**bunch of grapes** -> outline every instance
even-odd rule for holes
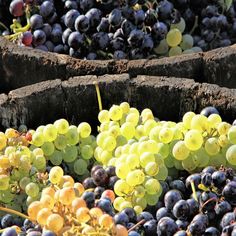
[[[90,0],[63,0],[59,1],[49,0],[13,0],[9,5],[9,9],[12,16],[16,18],[10,28],[13,34],[7,37],[11,40],[16,40],[21,45],[32,47],[46,51],[67,54],[76,58],[92,60],[99,59],[137,59],[179,55],[204,51],[215,48],[230,45],[235,43],[236,27],[235,1],[200,1],[188,0],[165,0],[159,1],[137,0],[116,1]],[[25,27],[21,27],[24,22],[27,23]]]
[[[50,170],[49,179],[52,185],[43,189],[41,197],[39,201],[35,201],[28,206],[28,214],[31,220],[35,221],[47,230],[49,230],[59,235],[90,235],[91,233],[95,235],[113,235],[119,235],[119,231],[125,231],[127,236],[127,230],[123,227],[118,225],[118,228],[115,224],[112,217],[108,214],[103,212],[100,208],[94,206],[95,201],[91,196],[90,192],[85,192],[82,184],[74,182],[73,178],[64,175],[62,168],[58,167],[54,167]]]

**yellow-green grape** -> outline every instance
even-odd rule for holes
[[[125,180],[120,180],[116,181],[116,182],[114,186],[114,190],[116,194],[116,195],[120,196],[124,196],[128,194],[132,191],[132,189]]]
[[[162,39],[164,40],[161,40],[157,47],[156,47],[153,49],[156,54],[160,55],[162,54],[166,54],[168,52],[169,48],[168,44],[167,43],[166,39]]]
[[[119,177],[121,179],[125,179],[128,174],[130,170],[128,166],[127,168],[127,164],[126,166],[125,163],[118,163],[116,167],[116,173],[117,177]]]
[[[218,143],[218,139],[213,137],[208,139],[207,139],[205,143],[205,148],[206,152],[210,155],[217,155],[215,154],[219,153],[220,149],[220,147]]]
[[[153,140],[150,140],[146,141],[148,148],[149,152],[154,153],[152,154],[157,154],[159,150],[158,145],[157,147],[157,142]]]
[[[200,149],[192,153],[192,155],[191,155],[194,162],[198,167],[206,167],[208,165],[210,157],[209,156],[205,149],[206,148],[201,147]]]
[[[183,166],[182,165],[182,161],[180,161],[176,159],[174,159],[174,167],[178,170],[184,170]]]
[[[100,147],[104,146],[103,145],[103,143],[105,139],[109,134],[108,131],[104,131],[106,132],[99,133],[96,138],[97,145]]]
[[[144,209],[147,207],[147,202],[145,198],[136,198],[135,200],[134,198],[132,202],[133,204],[134,205],[140,206],[143,210]]]
[[[48,156],[52,155],[55,150],[55,147],[53,143],[51,142],[45,142],[41,147],[45,155]]]
[[[90,133],[91,135],[91,127],[87,122],[84,122],[80,123],[78,127],[78,131],[80,135],[82,138],[86,138],[89,137]]]
[[[115,198],[115,199],[113,203],[114,208],[118,211],[120,211],[120,207],[123,202],[125,202],[125,199],[122,197],[119,197]]]
[[[137,215],[139,215],[143,210],[141,206],[134,206],[134,209]]]
[[[167,43],[170,47],[175,47],[181,43],[182,38],[182,34],[179,29],[175,29],[177,28],[173,29],[172,29],[168,32],[166,37]]]
[[[158,180],[164,180],[162,181],[166,180],[166,179],[168,176],[168,169],[167,168],[164,164],[159,166],[159,170],[156,176],[154,177]]]
[[[31,182],[31,179],[28,177],[24,177],[20,180],[19,184],[21,189],[24,190],[25,190],[26,186]]]
[[[129,154],[129,152],[131,145],[127,144],[125,144],[122,148],[121,146],[122,154]]]
[[[151,110],[147,108],[145,109],[141,112],[142,123],[143,122],[144,123],[148,120],[154,120],[154,116]]]
[[[171,47],[169,51],[169,57],[181,55],[182,53],[182,49],[178,46],[174,46],[176,47]]]
[[[206,116],[199,114],[198,114],[194,116],[191,121],[191,129],[200,130],[198,131],[203,131],[207,130],[209,126],[209,122]]]
[[[109,117],[109,113],[108,110],[104,110],[100,111],[98,115],[98,119],[100,123],[109,122],[110,121]]]
[[[51,142],[55,140],[57,137],[57,130],[55,126],[51,124],[49,124],[45,126],[43,130],[43,136],[44,134],[45,141]]]
[[[157,126],[155,127],[150,130],[149,137],[151,140],[155,140],[156,142],[160,142],[159,137],[159,133],[162,128],[161,126]]]
[[[138,125],[136,128],[135,137],[137,140],[144,136],[145,136],[145,130],[143,125]]]
[[[56,165],[60,165],[61,164],[63,159],[63,155],[61,151],[55,150],[52,155],[48,156],[48,158],[52,164],[56,166]]]
[[[109,129],[109,122],[103,122],[105,123],[101,123],[101,125],[99,127],[99,131],[102,132],[110,130]]]
[[[148,205],[153,206],[154,206],[158,203],[159,199],[159,196],[156,194],[146,194],[145,197],[146,200]]]
[[[136,113],[139,117],[140,115],[140,114],[138,110],[139,109],[133,108],[135,107],[131,107],[129,111],[129,113]]]
[[[230,129],[228,130],[228,134],[227,135],[230,142],[230,143],[235,144],[236,144],[236,126],[234,126],[230,127]]]
[[[78,150],[76,146],[66,146],[66,148],[62,151],[63,159],[66,163],[70,163],[76,160],[76,159],[78,155]],[[83,158],[85,156],[84,153],[85,152],[84,149],[86,149],[86,146],[87,146],[91,147],[89,145],[84,145],[81,149],[81,154]],[[83,152],[82,151],[83,149]]]
[[[159,171],[159,167],[156,162],[149,162],[145,167],[145,173],[150,176],[155,176],[157,175]]]
[[[99,158],[101,162],[105,165],[107,165],[107,164],[110,160],[112,157],[112,152],[110,152],[106,150],[102,151],[102,152]]]
[[[152,119],[148,119],[148,120],[144,122],[144,127],[146,135],[149,135],[150,131],[155,127],[157,126],[157,122],[156,121]]]
[[[46,168],[46,160],[44,156],[38,155],[37,155],[34,160],[33,162],[33,166],[39,170],[42,170]]]
[[[112,151],[115,149],[116,145],[116,139],[112,136],[108,136],[104,139],[103,143],[102,148],[111,152]]]
[[[127,139],[123,136],[122,135],[118,135],[116,139],[117,145],[117,147],[125,145],[127,143]]]
[[[134,196],[140,198],[144,197],[145,195],[146,190],[145,189],[142,185],[139,185],[135,187],[134,192]]]
[[[71,145],[75,145],[78,144],[79,140],[79,134],[76,126],[72,125],[70,126],[69,127],[69,128],[66,134],[65,135],[67,142],[67,144]]]
[[[166,144],[171,142],[173,140],[174,134],[173,130],[170,128],[162,128],[159,133],[159,139],[162,143]]]
[[[189,156],[190,152],[188,148],[186,146],[184,141],[178,141],[174,146],[172,152],[172,153],[175,158],[175,159],[179,160],[183,160],[187,158]]]
[[[38,147],[42,146],[44,142],[44,136],[42,132],[38,132],[36,131],[32,136],[32,144]]]
[[[136,176],[138,177],[138,181],[140,185],[141,184],[145,181],[145,175],[143,171],[139,169],[138,169],[136,171],[135,169]]]
[[[36,130],[36,132],[42,132],[43,134],[43,130],[45,126],[43,125],[39,126]]]
[[[195,113],[190,111],[190,112],[185,113],[182,120],[184,125],[187,129],[190,129],[191,127],[191,123],[192,119],[196,114]]]
[[[110,135],[116,138],[121,134],[120,127],[118,126],[113,126],[109,128],[108,131],[109,135]]]
[[[135,129],[135,125],[134,127],[133,123],[127,122],[123,124],[120,129],[121,130],[121,134],[128,140],[134,137],[136,131]]]
[[[203,143],[203,138],[201,132],[197,130],[192,130],[188,131],[185,135],[184,142],[187,148],[191,151],[195,151],[201,148],[201,147]]]
[[[129,183],[127,184],[133,187],[137,186],[138,184],[139,186],[139,173],[135,172],[137,171],[132,171],[130,172],[129,172],[126,178],[126,182]]]
[[[226,135],[220,135],[218,138],[218,143],[220,146],[221,147],[225,147],[229,145],[230,143]]]
[[[167,144],[161,143],[159,143],[157,144],[158,148],[158,154],[160,154],[163,158],[167,158],[170,152],[169,145]]]
[[[9,187],[10,181],[10,177],[7,175],[0,175],[0,190],[2,191],[3,190],[7,190]]]
[[[129,151],[130,154],[138,154],[138,150],[139,144],[140,143],[136,142],[132,144],[131,145]]]
[[[139,167],[140,163],[139,160],[139,156],[136,154],[130,154],[128,155],[127,155],[126,159],[126,163],[127,165],[131,170]]]
[[[25,190],[26,194],[29,196],[33,198],[37,197],[39,193],[39,186],[35,183],[30,183],[26,185]]]
[[[213,166],[216,168],[218,168],[222,166],[226,166],[227,160],[227,158],[223,158],[222,154],[220,153],[219,153],[215,155],[210,157],[209,160],[209,161],[208,165]]]
[[[145,182],[145,186],[144,184],[146,190],[148,194],[157,194],[160,190],[161,192],[161,188],[162,188],[158,180],[153,178],[149,179]]]
[[[61,150],[65,149],[67,145],[67,141],[65,136],[63,135],[58,135],[55,141],[54,142],[55,147],[59,150]]]
[[[229,147],[226,153],[226,158],[228,162],[232,165],[236,165],[236,145],[233,145]]]
[[[188,158],[182,161],[182,165],[184,169],[190,172],[191,172],[196,169],[197,165],[198,164],[194,161],[192,156],[190,155]]]
[[[81,154],[82,158],[88,160],[92,158],[94,153],[93,149],[91,145],[83,145],[81,148]],[[77,158],[77,155],[76,156]]]
[[[229,123],[225,122],[220,122],[220,124],[219,122],[217,126],[217,130],[219,134],[220,135],[227,135],[228,132],[231,126]]]
[[[44,153],[42,149],[43,148],[36,148],[32,151],[35,156],[38,155],[44,155]]]
[[[186,25],[184,18],[181,17],[181,18],[180,22],[179,22],[175,24],[171,24],[171,27],[169,28],[174,29],[178,29],[182,34],[184,32]]]
[[[112,158],[108,161],[107,166],[116,166],[116,164],[117,158]]]
[[[131,123],[135,126],[138,124],[139,120],[139,115],[138,115],[135,113],[131,113],[127,114],[126,118],[126,122],[130,122]]]
[[[64,175],[64,172],[62,168],[58,166],[55,166],[54,168],[53,166],[49,173],[49,179],[52,184],[59,184],[63,175]]]
[[[12,146],[7,146],[4,151],[4,154],[7,155],[8,155],[15,152],[16,151],[16,147]]]
[[[69,128],[69,124],[67,120],[65,119],[60,119],[54,122],[54,126],[56,127],[58,133],[61,134],[65,134],[67,133]]]
[[[140,164],[144,169],[146,165],[150,162],[155,162],[155,157],[153,153],[149,152],[145,152],[141,154],[140,159]]]
[[[122,102],[120,105],[120,106],[122,109],[123,113],[127,114],[129,112],[130,108],[130,107],[129,103],[125,102]]]
[[[193,37],[189,34],[185,34],[184,36],[183,34],[182,41],[180,44],[180,47],[184,50],[191,49],[193,46],[194,42]]]
[[[133,207],[131,202],[127,201],[125,201],[121,203],[120,206],[120,211],[124,210],[126,208],[132,208]]]
[[[113,105],[109,110],[109,118],[114,121],[118,121],[122,118],[123,114],[123,111],[121,107],[117,105]]]
[[[207,118],[211,126],[211,127],[216,128],[222,121],[221,117],[219,116],[221,115],[216,114],[212,114]]]

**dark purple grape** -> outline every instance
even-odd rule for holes
[[[39,29],[40,30],[35,30],[33,34],[33,42],[34,46],[38,46],[44,44],[46,41],[46,33],[45,35],[44,31]]]
[[[204,186],[209,187],[212,185],[212,175],[209,173],[203,173],[201,176],[201,182]]]
[[[165,23],[161,22],[158,22],[154,24],[152,28],[152,34],[154,38],[160,41],[161,40],[165,38],[167,34],[168,30],[168,29]]]
[[[96,199],[100,199],[102,194],[105,190],[105,188],[100,186],[99,186],[95,188],[94,191],[95,197]]]
[[[199,204],[195,199],[191,198],[192,199],[188,199],[186,200],[189,206],[190,213],[188,214],[191,216],[192,216],[196,215],[199,211]]]
[[[157,224],[156,220],[152,219],[154,220],[147,221],[143,226],[145,235],[148,236],[152,236],[156,234],[157,228]]]
[[[126,208],[123,210],[121,211],[124,212],[129,218],[129,222],[136,223],[137,221],[137,217],[136,213],[133,208]]]
[[[236,182],[234,181],[230,181],[230,182],[226,184],[226,185],[223,189],[222,194],[225,199],[226,200],[233,206],[235,207],[236,205]]]
[[[220,233],[218,229],[214,227],[209,227],[205,230],[204,235],[205,236],[220,236]]]
[[[107,198],[103,198],[99,200],[96,204],[96,206],[103,210],[105,212],[109,214],[112,213],[113,209],[111,201]]]
[[[54,47],[54,51],[55,53],[64,54],[64,48],[63,44],[59,44]]]
[[[178,230],[178,227],[174,220],[168,217],[164,217],[160,219],[157,226],[157,235],[162,235],[171,236],[175,234]]]
[[[118,26],[121,22],[122,17],[121,12],[119,9],[115,9],[109,14],[108,19],[109,23],[113,26]]]
[[[39,29],[43,27],[43,19],[41,15],[35,14],[31,16],[30,19],[30,25],[33,30]]]
[[[39,45],[34,48],[42,51],[48,52],[48,48],[44,45]]]
[[[219,188],[223,187],[226,183],[226,174],[222,171],[215,171],[212,175],[212,180],[214,185]]]
[[[80,14],[77,10],[71,9],[73,10],[68,11],[65,16],[64,20],[64,24],[67,25],[65,26],[73,30],[74,28],[75,22],[77,18]]]
[[[159,3],[157,8],[158,16],[160,19],[161,20],[165,20],[169,19],[174,8],[173,4],[170,2],[166,0],[164,0],[160,2]]]
[[[75,21],[75,27],[76,31],[83,32],[85,32],[89,30],[89,20],[85,15],[81,15],[77,17]]]
[[[83,181],[83,185],[85,189],[95,188],[96,186],[94,183],[93,178],[89,177],[87,178]]]
[[[100,22],[98,26],[97,27],[97,31],[100,32],[108,32],[109,30],[109,25],[110,27],[109,23],[108,18],[103,17]]]
[[[68,45],[73,48],[76,49],[78,49],[83,46],[84,42],[84,38],[83,35],[78,32],[72,32],[69,37],[68,40]]]
[[[107,33],[103,32],[97,32],[99,33],[95,33],[92,37],[92,47],[98,49],[99,51],[99,49],[103,50],[107,48],[109,44],[109,38]]]
[[[18,235],[15,229],[13,228],[9,228],[5,229],[1,235],[2,236],[17,236]]]
[[[46,23],[45,23],[42,28],[42,29],[45,33],[47,38],[49,38],[51,34],[52,30],[52,28],[50,24]]]
[[[49,52],[53,52],[54,51],[54,47],[55,47],[53,43],[52,42],[48,40],[49,41],[46,41],[44,45],[46,46]]]
[[[211,115],[212,114],[219,114],[219,112],[215,107],[209,106],[210,107],[206,107],[199,113],[202,115],[206,116],[207,117]]]
[[[40,9],[40,14],[43,18],[47,18],[53,15],[54,11],[55,11],[54,4],[50,1],[45,1],[41,4]]]
[[[109,177],[116,176],[115,169],[115,167],[113,166],[108,166],[108,168],[107,166],[105,170]]]
[[[222,229],[227,226],[229,225],[236,220],[236,213],[234,212],[229,212],[227,213],[223,216],[221,220],[220,225]]]
[[[97,58],[97,54],[93,52],[91,52],[87,55],[86,59],[89,60],[96,60]]]
[[[127,56],[126,53],[120,50],[116,50],[114,53],[113,59],[114,57],[115,60],[119,60],[126,59]]]
[[[185,220],[181,220],[180,219],[176,220],[176,223],[179,229],[184,230],[186,230],[189,224],[189,222]]]
[[[180,201],[176,202],[173,208],[173,215],[178,219],[187,219],[187,218],[189,215],[190,211],[189,206],[187,202],[188,201],[182,200],[178,200]]]
[[[72,32],[73,31],[69,28],[68,28],[63,32],[62,37],[62,41],[65,45],[66,44],[68,43],[68,39],[70,35]]]
[[[129,222],[129,218],[127,214],[123,212],[119,212],[121,213],[117,213],[114,217],[114,220],[116,224],[120,224],[124,226],[126,226]]]
[[[109,178],[109,177],[106,172],[103,168],[101,168],[97,170],[93,173],[93,179],[94,183],[98,186],[106,186],[108,184]]]
[[[51,41],[55,44],[59,44],[62,43],[62,33],[61,29],[57,28],[53,28],[50,36]]]
[[[66,11],[71,10],[73,9],[78,10],[78,5],[76,1],[71,0],[67,0],[64,5],[64,9],[65,7]]]
[[[89,19],[90,25],[92,28],[96,28],[99,24],[101,20],[102,16],[102,14],[101,10],[100,10],[96,8],[93,8],[91,9],[84,15]]]
[[[175,203],[182,199],[181,193],[177,190],[169,190],[165,195],[164,199],[165,207],[169,210],[170,210],[174,207]]]
[[[22,38],[22,43],[26,46],[30,46],[33,40],[33,36],[31,32],[29,31],[27,31],[23,33]]]
[[[19,17],[23,15],[24,13],[24,4],[23,0],[13,0],[10,4],[9,10],[12,15],[16,17]]]
[[[90,208],[94,207],[95,201],[95,194],[92,192],[84,192],[81,197],[84,199],[88,207]]]

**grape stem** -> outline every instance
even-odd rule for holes
[[[198,26],[198,16],[195,16],[195,19],[194,24],[190,32],[189,33],[191,36],[193,34],[195,30]]]
[[[213,201],[217,202],[218,201],[217,198],[214,197],[209,199],[203,204],[202,205],[200,211],[202,211],[205,206],[210,202]]]
[[[102,103],[100,91],[98,84],[97,80],[96,82],[95,80],[93,84],[95,85],[97,96],[99,108],[100,111],[102,111]]]
[[[135,229],[140,225],[146,222],[146,221],[147,220],[143,219],[140,221],[128,230],[128,233],[131,231]]]
[[[191,186],[193,194],[194,199],[198,202],[198,200],[196,192],[195,186],[193,181],[191,181]]]
[[[0,206],[0,211],[2,211],[13,214],[17,215],[21,217],[29,220],[32,221],[30,217],[24,214],[19,212],[12,209],[7,208],[3,207]]]
[[[6,30],[8,31],[9,30],[4,23],[0,22],[0,26]]]

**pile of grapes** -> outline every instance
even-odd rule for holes
[[[29,129],[23,124],[17,130],[10,128],[0,134],[0,233],[4,236],[68,236],[72,235],[121,236],[133,236],[214,235],[236,236],[236,126],[222,120],[216,108],[207,106],[199,115],[188,111],[180,122],[160,121],[155,117],[150,109],[144,109],[141,113],[135,108],[130,106],[126,101],[118,105],[114,105],[108,110],[101,110],[98,115],[99,124],[97,136],[93,136],[89,123],[83,122],[77,126],[71,125],[64,119],[59,119],[52,124],[42,125],[35,130]]]
[[[67,54],[76,58],[92,60],[99,59],[131,59],[154,58],[166,56],[172,56],[197,52],[205,51],[220,47],[228,46],[236,42],[236,0],[230,0],[154,0],[60,0],[0,0],[0,16],[2,35],[22,46],[28,46],[46,51]]]

